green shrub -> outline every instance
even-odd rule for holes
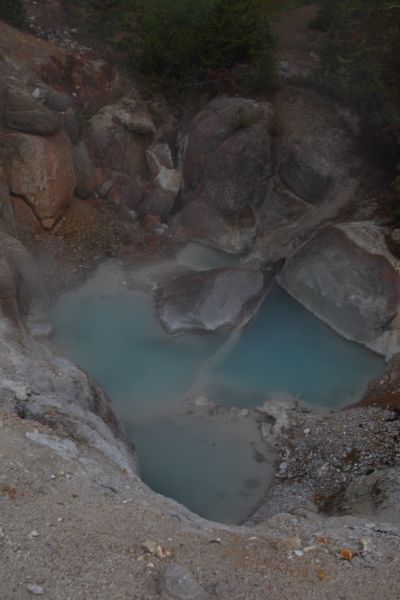
[[[23,0],[0,0],[0,19],[3,19],[8,22],[12,25],[18,26],[22,25],[25,19],[25,6]]]
[[[263,9],[264,4],[262,0],[168,0],[146,0],[139,8],[141,37],[140,46],[140,65],[145,72],[163,76],[176,81],[187,83],[204,80],[210,71],[230,69],[237,63],[244,63],[262,79],[264,87],[270,83],[273,76],[274,68],[273,48],[274,42],[269,23]]]
[[[321,64],[316,74],[319,83],[335,95],[355,105],[362,118],[367,129],[379,136],[396,138],[391,133],[400,128],[400,0],[329,0],[319,0],[319,11],[315,24],[325,31],[326,35],[321,52]]]
[[[393,182],[393,188],[396,193],[400,194],[400,44],[400,0],[319,0],[319,12],[313,25],[326,32],[321,54],[321,64],[315,75],[317,84],[326,91],[354,106],[360,115],[365,131],[369,136],[376,157],[380,156],[383,164]],[[400,208],[392,215],[397,222],[400,218]]]

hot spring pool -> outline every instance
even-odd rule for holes
[[[197,334],[170,336],[163,331],[156,317],[152,297],[146,293],[128,290],[111,278],[98,275],[96,285],[88,285],[61,298],[54,312],[56,337],[70,357],[100,383],[112,399],[129,435],[137,446],[143,479],[156,491],[176,499],[206,518],[229,523],[238,523],[244,520],[264,496],[273,471],[272,457],[258,435],[254,421],[246,416],[230,415],[228,410],[214,416],[193,410],[193,398],[205,397],[224,407],[252,408],[261,404],[266,398],[282,392],[299,396],[307,403],[335,409],[358,400],[370,379],[382,374],[385,367],[381,358],[358,345],[344,340],[302,307],[277,286],[269,293],[256,317],[241,334]]]

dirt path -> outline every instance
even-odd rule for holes
[[[305,74],[317,65],[319,61],[316,51],[320,37],[316,30],[309,27],[317,13],[317,6],[313,4],[291,10],[281,16],[275,26],[274,30],[277,37],[277,53],[279,70],[282,75],[289,76],[300,76]]]

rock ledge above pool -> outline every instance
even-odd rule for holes
[[[356,222],[327,227],[317,232],[314,237],[289,259],[279,276],[279,282],[293,297],[344,336],[360,343],[389,358],[400,351],[399,307],[400,303],[400,264],[389,251],[385,241],[385,230],[369,222]]]
[[[177,333],[194,330],[215,331],[243,326],[252,318],[266,290],[267,282],[263,272],[237,269],[213,269],[213,270],[189,272],[171,279],[160,293],[157,299],[157,307],[160,320],[165,329],[170,333]]]

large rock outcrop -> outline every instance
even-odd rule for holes
[[[256,241],[251,255],[252,265],[262,266],[290,256],[324,224],[337,221],[343,208],[358,207],[361,203],[359,187],[363,166],[357,141],[358,120],[348,109],[309,90],[288,86],[276,93],[274,105],[276,114],[273,140],[275,163],[274,175],[259,211],[259,222]]]
[[[206,271],[189,272],[174,278],[164,287],[157,300],[158,311],[161,322],[167,331],[173,333],[194,330],[214,331],[242,326],[248,322],[253,315],[263,296],[265,289],[264,273],[237,269],[215,269]]]
[[[270,104],[249,99],[223,96],[215,99],[197,114],[189,126],[184,142],[182,163],[183,179],[181,198],[183,209],[175,223],[181,236],[207,244],[231,253],[242,253],[249,250],[256,234],[257,212],[264,200],[273,170],[270,130],[272,126],[273,109]]]
[[[97,385],[92,381],[79,369],[66,360],[55,355],[52,351],[28,338],[23,346],[20,342],[17,330],[1,318],[0,323],[0,358],[2,367],[0,377],[0,409],[16,413],[21,417],[45,424],[56,434],[54,438],[50,435],[32,434],[34,441],[64,453],[68,458],[81,460],[82,464],[89,466],[90,451],[94,449],[120,468],[132,473],[136,473],[136,462],[132,449],[127,442],[121,426],[113,411],[110,401]]]
[[[34,261],[24,246],[16,239],[1,231],[0,236],[0,310],[1,316],[6,318],[16,326],[21,333],[23,329],[23,321],[41,319],[47,306],[47,298],[42,279]]]
[[[61,131],[56,134],[46,137],[33,136],[23,133],[16,133],[6,132],[0,133],[0,176],[6,180],[11,193],[24,199],[29,205],[37,217],[45,228],[50,228],[61,214],[66,205],[72,196],[75,186],[75,179],[72,158],[72,147],[65,133]]]
[[[195,117],[189,129],[185,146],[183,166],[184,184],[184,199],[200,201],[226,213],[234,213],[241,210],[248,205],[257,205],[262,201],[268,179],[272,173],[271,142],[269,130],[273,113],[272,107],[266,103],[258,103],[250,99],[221,97],[214,100]]]
[[[400,267],[398,262],[389,251],[386,245],[383,231],[371,222],[358,222],[327,227],[319,231],[288,260],[279,277],[280,284],[295,298],[320,318],[346,337],[366,345],[376,351],[389,357],[400,350],[399,310],[400,302]]]
[[[0,179],[0,227],[1,231],[12,236],[16,236],[16,226],[10,197],[8,188],[5,182]]]
[[[115,104],[103,107],[90,119],[87,132],[87,142],[90,153],[111,168],[132,175],[140,175],[144,177],[148,175],[148,168],[145,153],[146,149],[150,144],[152,136],[156,129],[144,103],[132,97],[125,97]]]
[[[276,99],[276,108],[279,125],[279,133],[276,139],[276,150],[279,176],[287,189],[298,197],[314,205],[319,205],[325,201],[331,201],[339,193],[345,179],[360,169],[360,158],[356,151],[355,136],[357,132],[357,120],[341,106],[321,98],[315,93],[294,88],[281,90]]]
[[[60,118],[58,114],[48,108],[32,95],[29,91],[19,87],[10,87],[4,91],[4,123],[7,128],[27,133],[38,135],[49,135],[56,132],[60,127]]]
[[[221,250],[229,254],[243,254],[251,248],[256,235],[256,220],[253,211],[245,211],[233,217],[227,217],[212,206],[195,200],[187,202],[182,210],[172,221],[172,229],[175,235],[183,240],[189,239]]]
[[[161,166],[157,174],[154,178],[147,191],[142,202],[138,208],[139,215],[153,214],[165,218],[169,215],[173,208],[181,186],[181,173],[177,170]]]

